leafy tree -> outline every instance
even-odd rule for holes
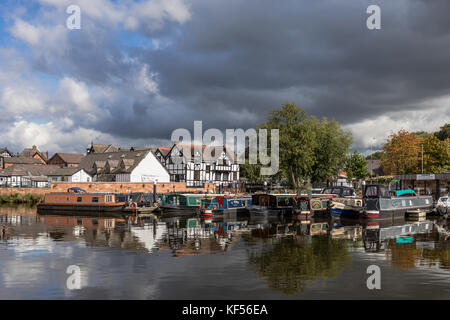
[[[421,151],[421,139],[416,135],[407,131],[402,129],[396,133],[391,134],[387,142],[383,147],[382,168],[386,174],[410,174],[419,172],[419,154]]]
[[[352,137],[351,133],[342,129],[337,121],[324,118],[320,121],[313,117],[311,119],[311,124],[316,135],[316,146],[314,150],[315,156],[315,161],[312,170],[311,180],[314,182],[322,182],[327,178],[338,174],[341,169],[345,166],[346,156],[351,145],[352,141]]]
[[[424,147],[424,173],[440,173],[446,171],[450,169],[450,149],[449,145],[450,137],[444,141],[439,140],[436,136],[431,135],[423,141]]]
[[[366,160],[381,160],[383,155],[383,151],[377,151],[373,153],[367,156],[366,155]]]
[[[361,154],[356,150],[351,154],[347,156],[346,162],[345,169],[347,173],[347,179],[350,183],[351,182],[353,178],[360,179],[361,179],[365,178],[368,174],[367,162],[362,154]]]
[[[450,123],[447,123],[439,129],[441,130],[433,134],[440,140],[443,141],[449,138],[450,138]]]
[[[247,156],[246,158],[246,163],[240,165],[240,175],[241,177],[249,179],[250,181],[255,183],[261,179],[260,170],[261,165],[259,163],[257,164],[249,164],[249,160]]]
[[[288,177],[294,188],[298,189],[304,180],[311,176],[312,168],[316,160],[314,151],[316,147],[316,133],[313,131],[305,112],[298,107],[295,103],[284,103],[280,109],[272,110],[269,112],[268,121],[261,126],[261,128],[268,129],[279,129],[279,148],[280,152],[279,157],[280,171],[278,175]]]

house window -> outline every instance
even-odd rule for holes
[[[194,173],[194,180],[196,180],[196,181],[200,180],[200,172],[199,170],[195,170]]]
[[[234,172],[233,175],[233,180],[236,181],[238,180],[237,177],[238,176],[237,172]]]
[[[215,180],[218,181],[222,180],[221,179],[221,174],[218,172],[216,172],[215,176]]]
[[[92,202],[94,203],[98,203],[99,202],[99,198],[97,197],[92,197]]]
[[[228,181],[229,175],[228,171],[227,173],[226,171],[223,175],[223,181]]]
[[[206,165],[206,173],[210,173],[210,165]]]

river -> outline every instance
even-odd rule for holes
[[[231,218],[224,221],[216,221],[193,218],[128,219],[55,216],[39,216],[33,207],[0,207],[0,227],[5,229],[0,236],[0,299],[245,299],[450,299],[450,250],[449,225],[445,220],[401,221],[365,224],[357,221],[302,221],[298,219],[261,219]],[[369,266],[379,266],[380,289],[368,289]],[[80,273],[80,289],[71,288],[68,284],[70,266],[76,266]]]

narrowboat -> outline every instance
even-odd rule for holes
[[[79,188],[69,188],[67,192],[54,192],[45,194],[43,202],[37,204],[37,213],[43,214],[57,212],[57,213],[68,212],[86,215],[93,215],[97,216],[101,213],[105,213],[109,216],[112,214],[122,216],[127,205],[125,202],[117,202],[115,193],[108,192],[88,193]]]
[[[333,198],[335,195],[327,194],[308,194],[306,195],[301,195],[296,198],[296,202],[293,209],[293,213],[297,215],[303,215],[307,216],[316,217],[324,216],[328,214],[328,204],[329,200]]]
[[[334,198],[330,200],[328,205],[330,214],[334,217],[351,218],[359,218],[360,215],[363,209],[363,201],[362,197],[346,197],[342,198]]]
[[[247,207],[251,205],[252,198],[239,198],[227,196],[218,196],[212,198],[210,197],[202,199],[201,206],[201,211],[202,215],[210,215],[216,218],[226,215],[236,214],[237,215],[247,215],[249,211]]]
[[[254,217],[261,216],[273,216],[277,217],[282,216],[288,216],[292,215],[295,202],[296,195],[292,194],[256,194],[252,196],[252,204],[249,208],[250,215]]]
[[[414,210],[419,210],[427,212],[431,212],[433,207],[433,201],[432,196],[425,195],[423,196],[417,196],[413,190],[408,190],[408,192],[402,192],[394,191],[383,185],[372,184],[374,185],[367,185],[364,191],[363,202],[363,209],[361,215],[362,218],[369,219],[385,219],[404,218],[407,211]]]
[[[214,197],[219,195],[209,194],[168,194],[165,198],[160,204],[160,208],[164,214],[185,215],[192,215],[200,213],[201,202],[203,198],[209,198]]]
[[[199,213],[200,206],[201,204],[201,200],[204,194],[168,194],[160,205],[160,209],[166,214],[189,215],[194,215]]]

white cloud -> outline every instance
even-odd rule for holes
[[[450,122],[450,96],[446,96],[419,103],[420,109],[411,108],[405,108],[401,111],[393,112],[370,119],[367,119],[356,123],[345,125],[344,128],[352,132],[354,139],[354,147],[357,149],[370,149],[372,144],[373,149],[380,148],[384,144],[391,133],[404,129],[410,132],[424,131],[429,132],[437,131],[443,125]],[[408,109],[412,111],[404,111]]]
[[[173,21],[182,24],[188,21],[191,17],[189,7],[184,0],[151,0],[135,2],[131,1],[118,4],[112,1],[106,0],[38,0],[42,4],[64,10],[70,5],[77,5],[81,8],[82,21],[84,16],[97,21],[110,24],[112,28],[122,23],[127,30],[136,30],[140,26],[146,26],[152,29],[159,29],[163,26],[165,21]]]
[[[20,39],[31,45],[36,45],[40,43],[41,38],[41,34],[40,30],[36,27],[20,19],[17,19],[14,24],[12,28],[10,30],[11,32],[15,37]]]
[[[0,90],[0,106],[3,107],[3,112],[5,112],[2,116],[2,118],[17,115],[21,115],[25,113],[37,114],[42,113],[45,109],[45,102],[46,98],[43,93],[33,87],[21,86],[8,86]]]

